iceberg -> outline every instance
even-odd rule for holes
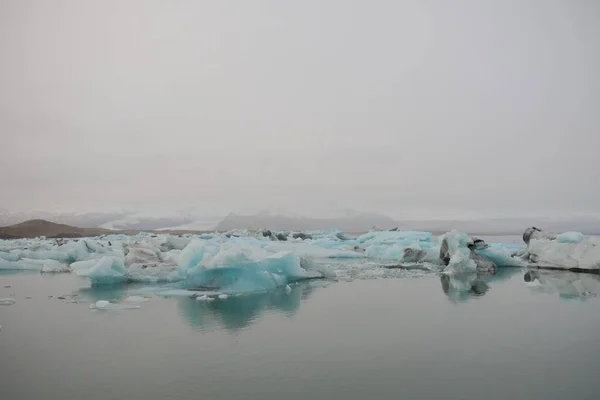
[[[600,270],[600,241],[589,238],[577,243],[562,243],[557,241],[543,240],[531,240],[528,247],[529,259],[532,264],[542,267],[547,268],[596,271]]]
[[[334,275],[330,270],[296,254],[289,252],[270,252],[260,246],[240,243],[227,243],[218,245],[200,241],[192,241],[181,254],[180,275],[187,288],[217,289],[224,293],[239,293],[263,291],[286,285],[293,282],[310,279],[328,278]]]
[[[181,237],[169,235],[164,243],[160,247],[160,251],[167,252],[173,250],[183,250],[190,242],[192,238]]]
[[[69,266],[61,263],[55,260],[31,260],[31,262],[36,261],[41,264],[40,273],[66,273],[70,272]]]
[[[115,257],[106,256],[96,260],[92,260],[76,262],[71,265],[72,270],[79,276],[90,278],[93,284],[112,284],[127,281],[127,271],[124,264],[123,259]]]
[[[530,266],[546,269],[555,269],[570,270],[578,272],[600,272],[600,239],[595,237],[589,237],[577,232],[567,232],[560,234],[546,233],[537,228],[533,227],[525,230],[523,238],[527,246],[526,250],[517,254]]]
[[[303,257],[320,258],[364,258],[365,256],[360,252],[353,248],[349,248],[346,246],[338,248],[327,248],[308,243],[278,242],[271,242],[263,246],[267,251],[278,252],[284,251],[293,252]]]
[[[476,253],[491,261],[499,267],[524,267],[528,264],[520,258],[513,256],[514,250],[511,250],[511,248],[501,244],[497,244],[493,243],[495,244],[490,244],[487,248],[475,250]]]
[[[468,246],[469,244],[473,243],[472,239],[467,234],[454,230],[439,237],[440,245],[440,258],[446,267],[444,271],[447,273],[473,273],[477,271],[477,265],[471,257],[472,253]]]
[[[95,303],[90,305],[91,310],[92,309],[103,310],[121,310],[136,309],[140,309],[141,307],[140,305],[122,304],[117,304],[108,302],[110,301],[104,300],[99,300]]]
[[[525,230],[522,244],[486,243],[463,232],[451,231],[435,239],[430,232],[412,231],[373,231],[354,237],[337,230],[304,232],[257,230],[235,230],[225,234],[183,235],[157,234],[117,235],[73,240],[27,239],[0,241],[0,270],[29,270],[47,273],[70,272],[91,280],[92,286],[139,282],[148,283],[170,293],[178,292],[182,296],[217,298],[222,294],[268,291],[308,279],[336,279],[347,280],[410,276],[417,276],[416,269],[427,273],[441,272],[446,275],[499,273],[497,267],[535,267],[600,272],[600,239],[586,236],[578,232],[550,233],[532,227]],[[447,282],[451,288],[461,286],[457,276]]]
[[[579,232],[565,232],[556,236],[556,240],[560,243],[580,243],[585,240],[585,235]]]

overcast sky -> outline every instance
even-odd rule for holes
[[[355,208],[397,215],[479,215],[600,213],[600,1],[527,0],[281,1],[122,0],[118,1],[42,0],[0,0],[0,207],[11,210],[44,209],[100,210],[118,207],[208,204],[216,209],[249,212],[275,207]]]

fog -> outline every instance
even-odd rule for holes
[[[205,207],[207,213],[250,212],[276,208],[333,210],[348,208],[414,218],[430,217],[600,214],[600,169],[597,164],[600,145],[600,3],[592,1],[370,1],[152,1],[3,0],[0,4],[0,172],[0,208],[11,210],[54,210],[97,211],[128,207],[151,209]]]

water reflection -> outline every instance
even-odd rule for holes
[[[186,297],[181,297],[177,299],[180,314],[190,326],[198,330],[207,331],[222,329],[235,332],[248,327],[262,315],[266,313],[280,312],[288,316],[293,316],[299,308],[301,301],[306,299],[316,288],[323,285],[316,282],[304,282],[291,287],[291,291],[284,289],[279,290],[232,297],[222,300],[217,298],[213,301],[199,301],[194,298]]]
[[[586,299],[590,297],[597,297],[600,293],[600,277],[598,274],[578,273],[567,271],[559,271],[536,269],[529,269],[525,271],[524,280],[529,288],[535,293],[557,294],[564,299]]]
[[[442,274],[440,278],[443,291],[450,300],[457,303],[465,302],[471,299],[484,296],[490,290],[490,284],[505,281],[516,274],[521,272],[520,268],[504,267],[498,269],[495,275],[481,273],[450,275]]]
[[[71,293],[71,299],[79,303],[85,302],[94,303],[100,300],[106,300],[115,303],[122,301],[123,299],[127,297],[127,291],[131,289],[131,285],[122,284],[122,285],[93,286],[79,289]]]
[[[25,275],[39,275],[41,271],[35,270],[6,270],[0,269],[0,277],[20,276]]]

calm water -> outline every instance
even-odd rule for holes
[[[0,399],[309,399],[328,398],[351,399],[597,399],[600,392],[600,300],[592,290],[600,285],[600,277],[574,274],[553,274],[534,286],[525,282],[522,269],[504,269],[499,276],[466,283],[461,291],[457,282],[444,282],[436,275],[332,283],[328,285],[316,282],[294,287],[291,293],[281,292],[209,302],[179,297],[153,297],[138,310],[101,311],[89,309],[89,304],[100,299],[119,301],[138,288],[126,287],[100,291],[91,289],[88,282],[71,275],[0,274],[0,297],[13,296],[18,303],[0,308]],[[66,293],[66,300],[56,298]]]

